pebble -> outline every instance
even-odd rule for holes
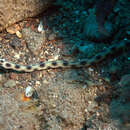
[[[6,87],[12,87],[16,86],[16,81],[12,80],[8,80],[4,85]]]
[[[128,86],[130,85],[130,74],[125,74],[127,75],[122,76],[120,81],[119,84],[119,85],[123,87]]]
[[[56,38],[56,34],[50,34],[48,38],[50,40],[54,40]]]
[[[91,72],[95,71],[94,70],[94,69],[90,67],[87,69]]]
[[[35,89],[30,86],[29,86],[25,88],[25,96],[28,97],[32,97],[33,93],[34,93]]]
[[[44,81],[43,79],[43,84],[49,84],[49,82],[45,79]]]
[[[6,31],[10,34],[14,34],[18,31],[20,30],[20,26],[16,24],[11,26],[7,28],[6,27]]]
[[[0,41],[2,41],[2,37],[0,37]]]
[[[14,57],[17,59],[20,59],[20,54],[16,53],[15,53]]]
[[[76,44],[76,46],[80,52],[86,54],[90,53],[94,51],[94,45],[92,44],[87,43],[89,44],[86,43],[83,43],[85,45],[82,45],[82,42],[81,44]]]
[[[22,38],[22,33],[20,31],[16,31],[16,35],[18,38]]]

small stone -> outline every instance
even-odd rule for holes
[[[50,40],[54,40],[56,37],[56,35],[54,34],[50,34],[48,38]]]
[[[88,87],[89,86],[94,86],[95,85],[92,81],[88,80],[86,82]]]
[[[16,81],[12,80],[8,80],[4,85],[6,87],[12,87],[16,86]]]
[[[40,81],[36,81],[36,87],[40,87],[41,85]]]
[[[15,34],[16,32],[15,28],[11,27],[7,27],[9,28],[6,28],[6,31],[11,34]]]
[[[114,12],[116,13],[120,11],[120,8],[114,8]]]
[[[81,88],[86,89],[87,87],[87,85],[85,85]]]
[[[130,31],[126,31],[127,34],[130,35]]]
[[[20,54],[17,53],[13,56],[17,59],[20,59]]]
[[[22,38],[22,33],[20,31],[16,31],[16,35],[18,38]]]
[[[49,84],[49,82],[45,79],[44,81],[43,79],[43,84]]]
[[[11,34],[15,34],[16,32],[20,30],[20,26],[16,24],[11,26],[7,28],[6,27],[6,31]]]
[[[91,72],[95,71],[94,70],[94,69],[90,67],[87,69]]]
[[[0,41],[2,41],[2,37],[0,37]]]
[[[32,97],[33,93],[34,93],[35,89],[30,86],[28,86],[27,88],[26,86],[25,92],[25,96],[28,97]]]
[[[120,86],[124,87],[125,86],[129,86],[130,84],[130,74],[125,74],[127,75],[122,76],[120,81],[119,84]]]

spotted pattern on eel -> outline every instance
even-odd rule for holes
[[[17,64],[7,61],[4,59],[0,59],[0,67],[4,68],[5,69],[12,70],[20,72],[32,72],[38,70],[43,70],[51,68],[73,68],[88,67],[92,65],[96,65],[94,64],[101,62],[99,61],[103,61],[103,60],[108,58],[111,57],[115,56],[116,54],[118,55],[123,52],[124,49],[126,48],[126,49],[130,46],[129,42],[125,41],[121,41],[118,45],[116,44],[113,45],[108,48],[103,52],[101,52],[94,56],[93,58],[89,59],[83,59],[75,62],[62,60],[52,61],[47,61],[38,63],[40,64],[27,65],[23,65]]]

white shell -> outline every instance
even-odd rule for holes
[[[33,93],[34,93],[35,89],[30,86],[28,86],[27,88],[26,86],[25,92],[25,96],[28,97],[32,97]]]
[[[45,29],[43,29],[43,24],[41,20],[40,23],[38,26],[38,31],[41,32]]]

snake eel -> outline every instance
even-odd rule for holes
[[[128,41],[124,41],[124,40],[122,41],[118,44],[114,44],[108,48],[103,52],[101,52],[95,55],[93,58],[89,59],[84,59],[76,61],[56,60],[58,61],[49,61],[41,62],[36,64],[28,65],[24,65],[16,64],[12,62],[7,61],[4,59],[0,59],[0,67],[8,70],[11,70],[19,72],[32,72],[38,70],[43,70],[51,68],[53,69],[54,68],[73,68],[88,67],[92,65],[94,65],[105,59],[110,58],[116,55],[118,55],[124,51],[126,49],[128,49],[129,45],[130,45]]]

